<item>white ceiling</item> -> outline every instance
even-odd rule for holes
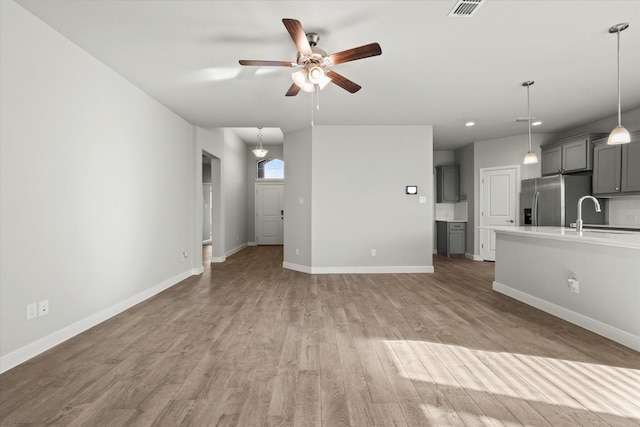
[[[616,114],[617,102],[616,67],[616,36],[608,33],[609,26],[626,21],[631,26],[621,34],[622,111],[640,108],[640,1],[589,0],[563,1],[485,0],[472,18],[447,17],[456,0],[366,1],[242,1],[18,0],[28,10],[188,121],[203,127],[247,127],[247,143],[256,143],[257,127],[278,128],[285,132],[310,126],[313,101],[308,93],[285,97],[294,69],[281,67],[240,67],[238,59],[257,59],[295,61],[296,49],[280,19],[287,17],[300,20],[306,31],[320,34],[319,47],[331,53],[376,41],[381,44],[383,55],[334,66],[336,71],[364,87],[354,95],[332,84],[320,92],[320,111],[313,111],[313,123],[320,125],[434,125],[434,146],[438,149],[453,149],[473,141],[526,133],[526,123],[514,123],[517,117],[526,116],[526,89],[520,84],[528,79],[536,82],[531,88],[531,113],[544,123],[533,132],[556,132]],[[470,128],[463,126],[470,119],[478,124]]]

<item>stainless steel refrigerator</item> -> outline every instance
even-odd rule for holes
[[[531,179],[522,181],[520,197],[520,225],[550,226],[562,226],[569,227],[571,223],[575,223],[577,218],[577,204],[580,197],[591,194],[592,184],[592,177],[588,175],[556,175]],[[599,198],[602,208],[602,213],[597,213],[591,200],[584,200],[582,211],[584,224],[603,224],[605,219],[604,214],[606,205],[603,200]]]

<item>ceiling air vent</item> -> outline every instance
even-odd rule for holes
[[[454,7],[450,12],[448,16],[451,17],[471,17],[477,10],[481,4],[485,0],[458,0]]]

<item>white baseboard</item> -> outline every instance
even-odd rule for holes
[[[312,267],[299,265],[285,262],[282,266],[285,268],[310,274],[379,274],[402,273],[434,273],[434,266],[357,266],[335,267]]]
[[[249,245],[246,243],[244,243],[226,252],[225,256],[228,257],[246,248]]]
[[[495,281],[493,281],[493,289],[498,292],[539,309],[562,319],[577,325],[595,333],[610,339],[634,350],[640,351],[640,337],[581,314],[528,294]]]
[[[220,256],[222,257],[212,257],[211,259],[211,263],[221,263],[226,261],[226,257],[224,256]]]
[[[8,354],[0,358],[0,373],[4,372],[67,340],[91,328],[149,298],[171,287],[185,279],[193,275],[193,271],[198,268],[186,271],[166,280],[155,286],[130,297],[121,302],[69,325],[38,340]]]
[[[283,263],[283,268],[308,274],[312,274],[311,267],[292,263],[284,262]]]
[[[258,246],[258,243],[256,242],[248,242],[248,244],[247,245],[251,247],[254,246]]]

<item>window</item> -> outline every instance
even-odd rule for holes
[[[272,179],[276,180],[280,179],[284,179],[284,161],[277,159],[262,159],[257,162],[257,179],[265,179],[267,180]]]

